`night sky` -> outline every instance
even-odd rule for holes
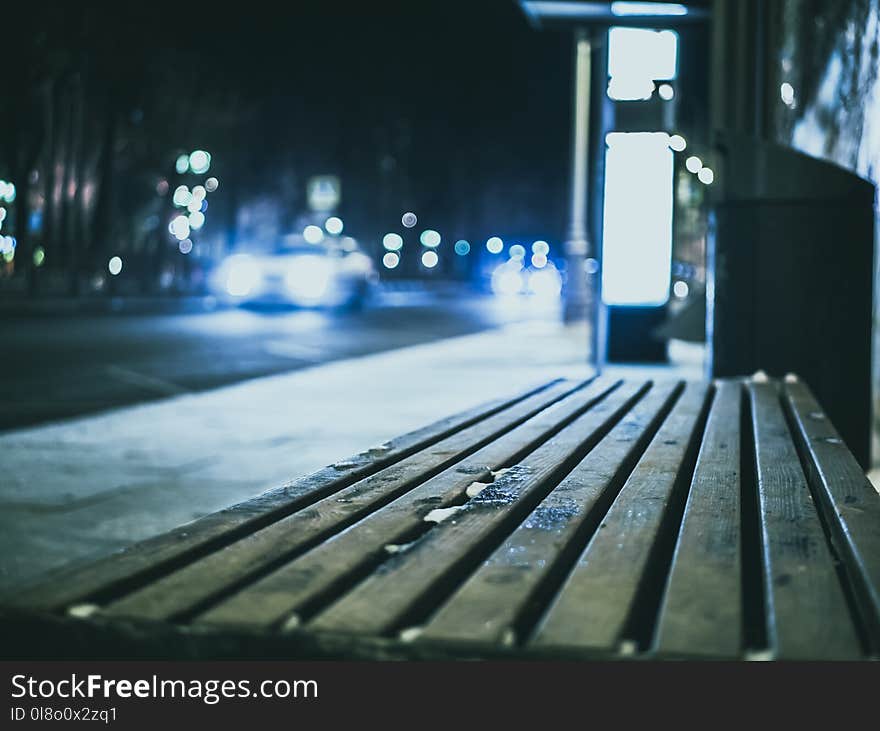
[[[278,196],[291,220],[305,207],[305,180],[316,173],[336,173],[343,179],[341,212],[352,234],[367,241],[396,226],[403,210],[417,210],[421,224],[444,231],[444,237],[539,236],[552,240],[562,237],[566,206],[571,46],[568,35],[532,29],[513,0],[484,2],[436,2],[176,4],[41,3],[19,11],[21,53],[30,60],[20,79],[18,107],[24,108],[47,77],[85,79],[84,125],[98,143],[104,119],[114,115],[122,122],[114,144],[116,175],[132,184],[114,194],[122,215],[137,215],[140,197],[173,162],[178,152],[203,147],[212,151],[228,209],[265,194]]]
[[[530,28],[513,1],[472,3],[370,3],[355,7],[330,3],[277,13],[252,14],[241,24],[238,17],[216,19],[221,57],[231,50],[249,96],[259,110],[255,125],[270,130],[264,155],[292,155],[298,175],[339,171],[343,179],[343,209],[358,227],[383,229],[396,221],[403,210],[416,209],[423,223],[442,229],[457,228],[455,236],[485,236],[497,229],[510,235],[550,235],[544,227],[559,235],[562,231],[567,170],[570,48],[564,35],[539,33]]]

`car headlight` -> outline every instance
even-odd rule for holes
[[[491,286],[496,295],[509,296],[520,293],[524,285],[524,280],[521,271],[522,267],[518,262],[511,260],[496,267],[492,274],[491,281]]]
[[[352,252],[345,256],[342,260],[341,268],[345,273],[362,275],[370,273],[373,268],[372,259],[364,253],[358,252]]]
[[[529,291],[541,299],[552,301],[559,298],[562,284],[561,277],[556,269],[548,261],[548,265],[544,268],[535,270],[530,273],[529,280]]]
[[[251,293],[257,286],[261,279],[260,269],[255,261],[248,255],[240,254],[229,257],[224,264],[225,272],[224,285],[227,292],[230,296],[242,297]]]
[[[307,256],[296,257],[291,263],[284,280],[286,289],[292,297],[298,300],[309,302],[318,302],[324,297],[329,288],[332,276],[332,265],[325,257],[305,255]]]

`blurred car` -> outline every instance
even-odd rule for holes
[[[356,240],[351,237],[325,237],[320,243],[309,243],[300,235],[291,235],[283,238],[277,247],[270,251],[258,253],[236,253],[225,259],[211,277],[211,287],[223,301],[239,303],[286,304],[304,307],[348,308],[356,309],[362,306],[377,275],[371,258],[363,252]]]

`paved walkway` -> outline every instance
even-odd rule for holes
[[[582,377],[590,374],[585,362],[586,332],[535,320],[483,333],[323,365],[312,369],[258,379],[204,393],[179,396],[157,402],[0,435],[3,470],[0,480],[0,590],[26,582],[61,564],[98,557],[247,498],[385,440],[471,406],[559,376]],[[688,377],[700,377],[700,364],[692,356],[682,372]],[[642,370],[671,375],[669,368]]]

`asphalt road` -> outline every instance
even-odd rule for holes
[[[208,389],[260,376],[311,367],[327,362],[477,332],[518,318],[488,295],[421,292],[380,293],[361,313],[282,310],[262,311],[235,309],[195,314],[127,315],[120,314],[0,316],[0,431],[188,392]]]

